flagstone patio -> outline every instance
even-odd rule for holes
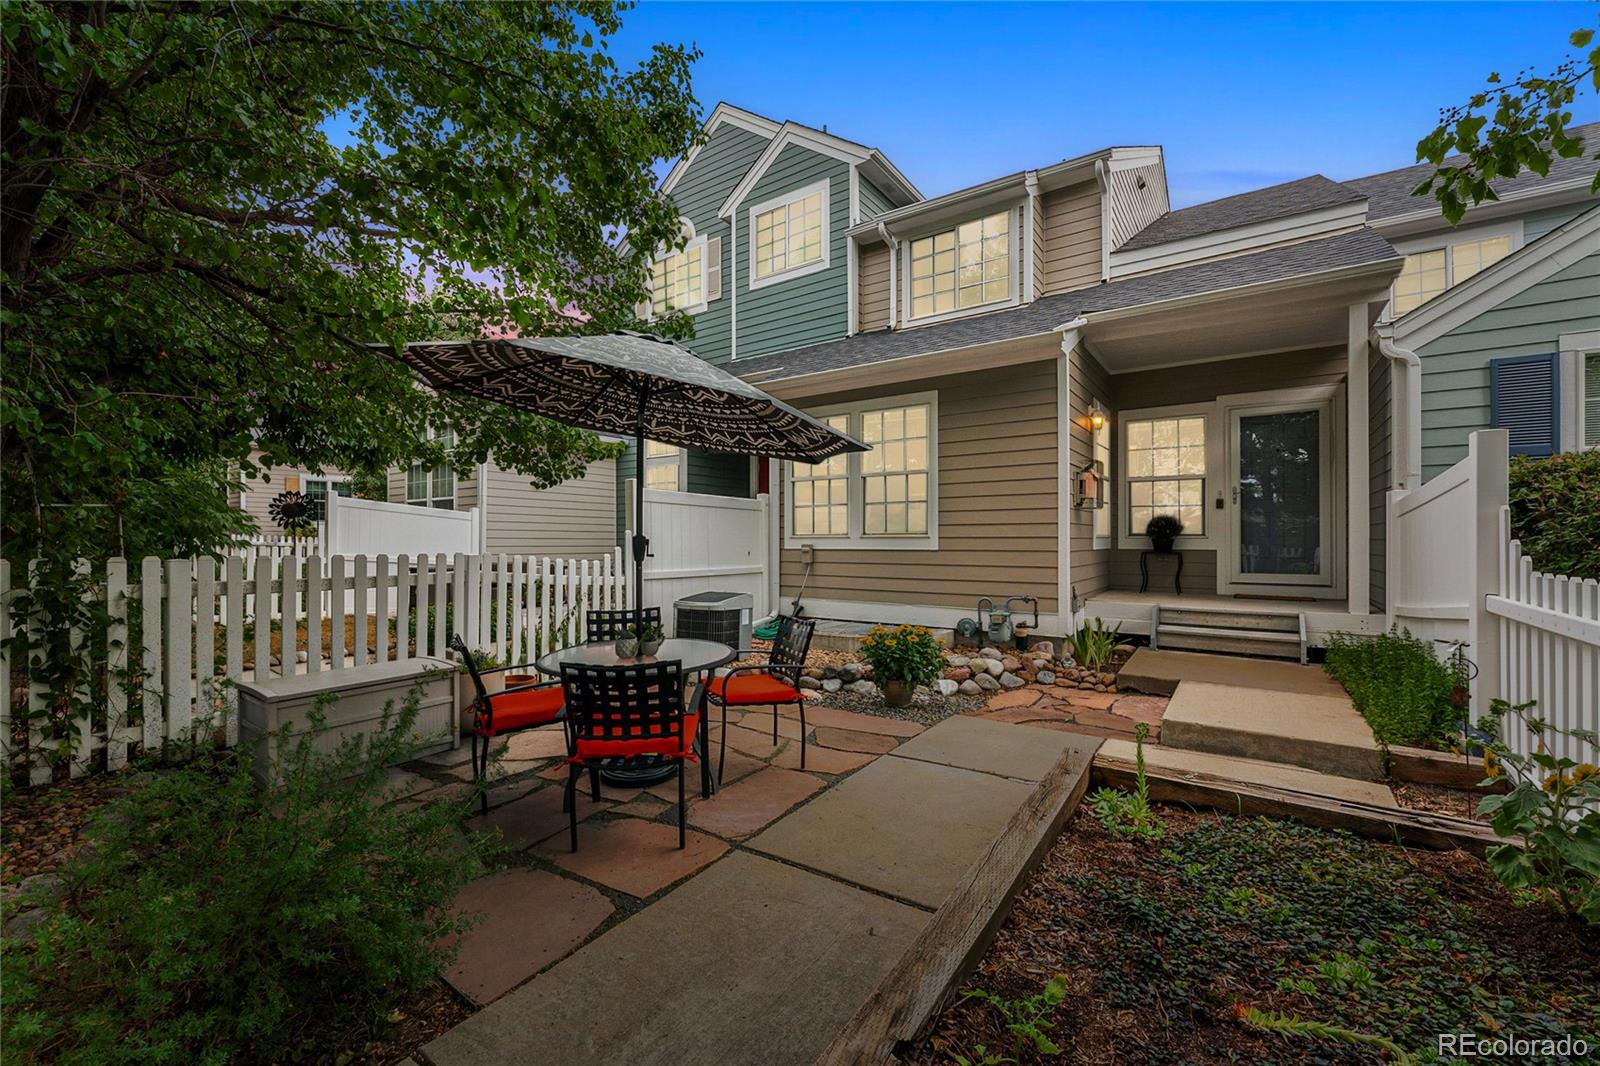
[[[998,693],[971,716],[1107,738],[1132,739],[1137,725],[1142,722],[1150,726],[1147,742],[1159,743],[1163,719],[1170,697],[1127,693],[1105,693],[1053,686],[1030,684],[1023,687]]]

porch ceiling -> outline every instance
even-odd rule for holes
[[[1091,316],[1080,334],[1110,374],[1279,351],[1347,343],[1348,306],[1365,302],[1368,306],[1368,325],[1375,323],[1388,296],[1386,276],[1378,289],[1371,276],[1274,291],[1235,295],[1226,294]]]

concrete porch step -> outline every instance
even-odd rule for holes
[[[1182,778],[1217,778],[1239,783],[1283,789],[1318,796],[1387,807],[1397,807],[1393,792],[1384,784],[1318,772],[1294,765],[1173,748],[1166,744],[1144,746],[1147,776]],[[1134,766],[1136,757],[1135,744],[1130,741],[1114,738],[1105,740],[1096,756],[1096,764]]]
[[[1301,657],[1301,642],[1299,633],[1270,630],[1217,628],[1195,625],[1167,625],[1164,611],[1161,625],[1157,628],[1156,641],[1160,648],[1240,655],[1253,655],[1299,661]]]
[[[1162,720],[1162,747],[1297,766],[1321,773],[1368,781],[1383,780],[1383,760],[1370,728],[1346,695],[1322,695],[1183,680],[1177,687]]]

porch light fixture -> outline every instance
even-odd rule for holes
[[[1089,408],[1085,419],[1089,429],[1096,432],[1105,426],[1107,419],[1106,413],[1096,399],[1091,399]]]

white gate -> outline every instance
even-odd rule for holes
[[[665,629],[671,634],[673,627],[673,604],[679,598],[703,591],[741,592],[753,595],[753,618],[760,619],[775,610],[769,577],[776,573],[769,498],[765,493],[753,499],[646,489],[644,530],[650,541],[650,555],[645,561],[643,576],[643,605],[661,607]],[[634,520],[635,481],[627,481],[628,517],[624,545],[630,544]]]

